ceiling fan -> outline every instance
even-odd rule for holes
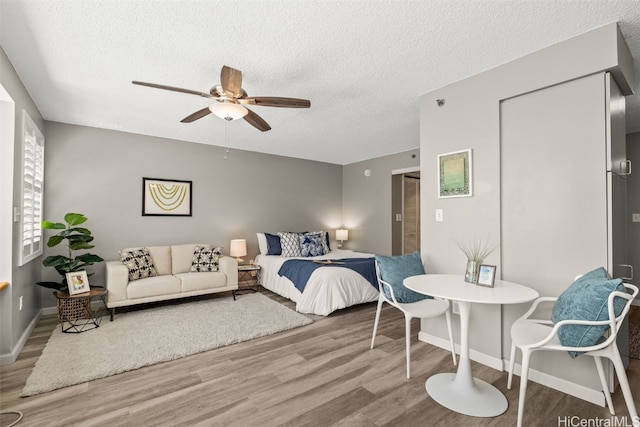
[[[242,118],[257,129],[264,132],[271,129],[268,123],[253,111],[248,109],[246,105],[293,108],[310,108],[310,101],[305,99],[278,97],[248,97],[247,93],[242,87],[242,71],[226,66],[222,67],[220,80],[221,84],[212,87],[209,93],[159,84],[137,81],[132,81],[133,84],[196,95],[206,98],[214,99],[216,103],[197,111],[181,120],[184,123],[190,123],[212,113],[219,117],[229,121]]]

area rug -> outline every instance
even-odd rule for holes
[[[21,396],[26,397],[171,360],[310,324],[312,320],[256,292],[239,296],[235,301],[230,297],[219,298],[157,307],[118,314],[113,322],[104,316],[100,327],[80,334],[66,334],[56,327],[27,381]]]

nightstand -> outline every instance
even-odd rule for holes
[[[236,294],[250,291],[253,292],[258,292],[258,274],[261,269],[260,265],[252,264],[238,264],[238,289],[232,292],[234,299]]]

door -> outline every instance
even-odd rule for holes
[[[404,174],[403,179],[403,200],[402,243],[402,254],[412,253],[420,250],[420,178],[419,174],[414,173],[410,174]]]

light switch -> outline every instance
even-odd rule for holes
[[[632,222],[640,222],[640,213],[632,213]]]
[[[398,222],[402,222],[402,214],[396,214],[395,217],[395,221]]]
[[[435,214],[435,218],[436,222],[443,222],[443,209],[436,209]]]

